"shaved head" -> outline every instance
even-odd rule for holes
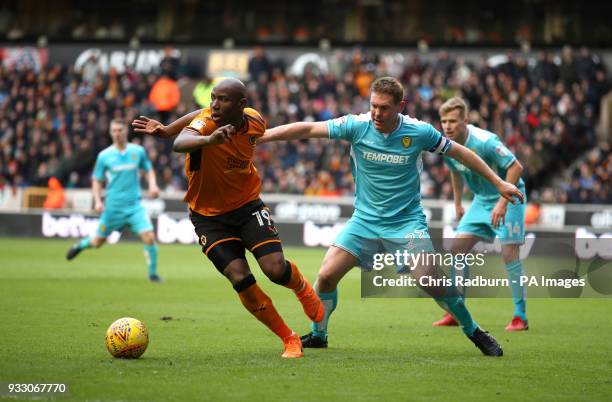
[[[242,126],[244,118],[243,112],[247,102],[246,97],[246,86],[239,80],[235,78],[225,78],[218,83],[212,90],[211,95],[211,116],[214,122],[219,126],[227,124],[232,124],[238,129]]]
[[[224,91],[230,96],[234,99],[241,99],[246,98],[246,87],[243,82],[238,79],[234,78],[225,78],[216,85],[215,89],[220,91]]]

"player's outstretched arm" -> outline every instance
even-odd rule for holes
[[[228,140],[237,132],[233,125],[229,124],[218,128],[214,132],[207,136],[202,135],[194,129],[187,127],[183,129],[174,141],[173,148],[174,151],[180,153],[189,153],[207,146],[221,144]]]
[[[265,131],[264,135],[257,140],[258,144],[267,142],[289,140],[313,138],[329,138],[329,134],[327,126],[327,122],[297,122],[275,127]]]
[[[160,122],[145,116],[140,116],[131,123],[136,133],[154,136],[162,138],[170,138],[174,137],[180,133],[182,129],[189,125],[192,120],[201,112],[201,108],[188,114],[183,116],[170,124],[166,126]]]
[[[503,180],[475,153],[463,146],[453,141],[451,148],[447,151],[446,155],[455,159],[467,167],[480,175],[494,185],[502,197],[506,199],[514,205],[516,201],[513,197],[517,197],[521,203],[524,201],[524,197],[521,191],[514,185]]]

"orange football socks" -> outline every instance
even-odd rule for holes
[[[265,294],[253,279],[252,284],[244,289],[236,289],[240,299],[245,308],[279,337],[283,340],[290,336],[292,332],[278,313],[273,304],[271,299]]]
[[[286,260],[290,264],[291,272],[291,276],[288,282],[284,286],[296,292],[296,293],[302,291],[305,285],[305,280],[298,268],[292,261]]]

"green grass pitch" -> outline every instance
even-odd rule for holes
[[[486,358],[455,328],[433,328],[430,323],[441,316],[441,310],[429,299],[360,299],[359,271],[354,270],[340,283],[340,302],[330,325],[330,349],[305,351],[305,358],[291,361],[281,360],[282,343],[244,310],[228,283],[203,256],[197,246],[160,245],[159,270],[166,282],[160,285],[148,283],[141,244],[126,242],[83,253],[69,264],[64,257],[71,241],[0,238],[1,261],[0,266],[0,382],[67,383],[71,393],[56,400],[159,400],[262,401],[483,400],[609,400],[612,393],[612,299],[533,299],[527,302],[531,328],[527,333],[506,333],[503,329],[511,317],[512,309],[510,299],[474,299],[467,302],[478,322],[504,345],[504,358]],[[121,316],[132,316],[144,321],[150,332],[149,348],[140,360],[114,360],[104,348],[104,335],[109,324]],[[291,328],[300,333],[308,332],[310,326],[292,292],[270,283],[256,266],[253,271]],[[314,280],[324,249],[287,248],[286,255],[296,261],[308,278]]]

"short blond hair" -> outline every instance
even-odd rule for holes
[[[442,116],[454,110],[459,110],[460,117],[463,119],[467,119],[468,110],[468,106],[462,98],[456,96],[449,99],[440,106],[439,111],[439,115]]]
[[[113,118],[110,122],[109,127],[111,123],[112,124],[124,126],[126,129],[128,126],[127,121],[123,118]]]

